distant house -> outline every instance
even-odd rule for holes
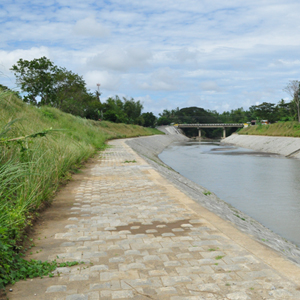
[[[252,124],[250,125],[255,125],[259,123],[263,124],[261,125],[267,125],[271,123],[267,120],[259,120],[261,121],[256,120],[252,120],[250,123]]]
[[[267,120],[261,120],[261,124],[263,125],[267,125],[271,123]]]

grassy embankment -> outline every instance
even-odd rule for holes
[[[0,91],[0,288],[21,278],[46,275],[47,272],[41,273],[46,266],[35,262],[28,264],[16,253],[20,252],[20,242],[24,236],[24,230],[31,225],[32,220],[44,205],[51,202],[52,197],[60,184],[70,177],[71,172],[79,166],[81,162],[92,156],[96,151],[105,147],[105,143],[108,139],[149,135],[161,133],[157,130],[134,125],[118,124],[104,121],[100,122],[79,118],[50,107],[43,107],[39,109],[28,105],[24,103],[11,94]],[[56,264],[51,264],[48,271],[54,269]],[[27,135],[32,135],[27,138],[21,138]],[[31,134],[41,132],[36,136]]]
[[[273,136],[277,136],[296,137],[300,137],[300,123],[294,121],[292,122],[280,122],[268,125],[263,125],[261,124],[241,129],[238,133],[240,134],[247,135],[256,135]]]

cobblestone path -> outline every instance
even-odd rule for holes
[[[54,226],[56,231],[47,239],[42,238],[44,234],[43,228],[36,234],[35,243],[41,251],[32,258],[56,259],[60,261],[82,261],[86,263],[79,266],[57,268],[54,278],[34,279],[17,283],[9,295],[10,300],[19,299],[94,300],[103,299],[165,299],[178,300],[229,299],[233,300],[260,299],[300,299],[297,277],[300,273],[299,268],[235,229],[227,222],[216,219],[204,209],[167,182],[156,171],[137,155],[122,140],[110,141],[111,147],[100,154],[100,158],[68,192],[68,196],[72,201],[72,205],[65,207],[66,218]],[[278,261],[277,269],[270,266],[264,257]],[[280,271],[280,264],[289,270],[285,273]],[[227,231],[219,230],[221,226],[229,227]],[[246,240],[252,241],[248,250]],[[233,232],[231,236],[225,232]],[[289,277],[285,274],[295,274]]]

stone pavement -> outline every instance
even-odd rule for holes
[[[10,300],[23,299],[92,300],[104,299],[165,299],[178,300],[229,299],[233,300],[254,299],[300,299],[300,271],[299,267],[237,230],[232,225],[206,210],[173,186],[127,146],[123,139],[110,142],[111,147],[100,153],[99,159],[70,187],[65,189],[61,198],[61,214],[43,223],[34,238],[37,251],[31,258],[54,259],[61,261],[81,261],[85,263],[78,266],[57,268],[54,278],[38,278],[17,283],[9,295]]]

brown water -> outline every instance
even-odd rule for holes
[[[218,197],[252,217],[276,233],[300,246],[300,161],[295,159],[289,159],[281,156],[256,152],[247,149],[234,147],[222,146],[218,143],[187,142],[173,144],[164,150],[159,156],[160,159],[187,178],[215,193]]]

